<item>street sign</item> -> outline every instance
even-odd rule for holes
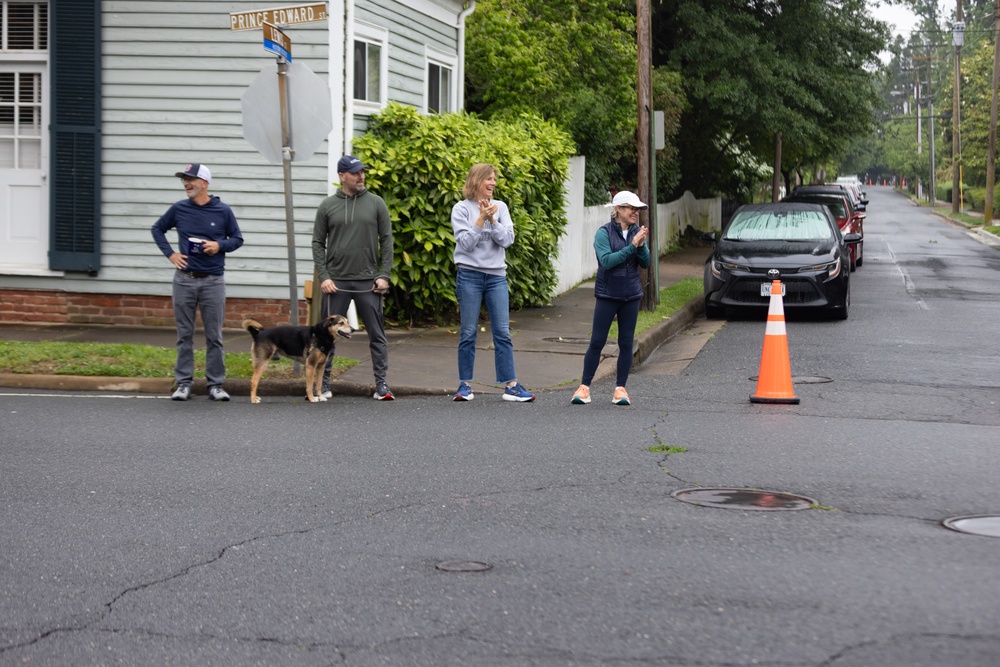
[[[282,57],[288,62],[292,62],[291,49],[291,42],[290,38],[273,24],[265,22],[263,26],[263,42],[265,50]]]
[[[325,3],[317,3],[230,13],[231,29],[235,31],[257,29],[262,29],[265,22],[277,25],[290,25],[313,22],[326,21],[328,17]]]

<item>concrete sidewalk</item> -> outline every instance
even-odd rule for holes
[[[552,305],[511,312],[511,330],[519,381],[533,392],[573,387],[579,382],[591,327],[594,303],[593,282],[587,282],[553,299]],[[412,395],[451,395],[457,387],[457,326],[387,330],[390,348],[387,383],[397,397]],[[174,348],[176,341],[174,329],[76,325],[0,324],[0,340],[137,343]],[[151,379],[40,375],[0,374],[0,387],[80,391],[134,392],[168,394],[172,389],[172,377]],[[362,362],[333,379],[333,395],[371,395],[374,385],[366,335],[360,331],[352,340],[339,342],[335,354]],[[699,296],[668,319],[636,337],[635,361],[638,365],[657,348],[693,323],[704,308]],[[711,251],[707,246],[681,250],[661,258],[659,265],[660,289],[689,277],[702,279],[704,261]],[[487,322],[478,334],[474,390],[479,395],[500,394],[502,389],[494,384],[492,339]],[[268,380],[266,374],[258,390],[261,396],[304,395],[304,380]],[[614,374],[618,346],[610,339],[594,382],[595,386]],[[225,330],[226,352],[249,352],[250,334],[240,330]],[[224,386],[234,396],[249,396],[249,380],[229,379]],[[196,380],[192,388],[195,395],[207,395],[203,377]],[[196,336],[196,348],[204,348],[200,330]]]

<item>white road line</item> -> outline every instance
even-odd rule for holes
[[[920,309],[929,310],[928,306],[921,298],[916,295],[916,289],[915,285],[903,267],[899,264],[890,244],[886,242],[886,248],[892,260],[893,264],[899,272],[903,279],[904,285],[907,292],[913,298]]]

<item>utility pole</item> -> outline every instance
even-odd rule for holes
[[[651,0],[637,0],[637,35],[638,66],[637,89],[638,115],[637,149],[638,193],[640,200],[654,206],[655,185],[652,181],[654,156],[652,135],[651,52]],[[650,311],[654,310],[658,304],[658,243],[652,222],[655,218],[648,209],[640,215],[644,217],[648,232],[646,243],[650,251],[652,260],[649,269],[644,270],[644,291],[640,308]]]
[[[954,63],[953,108],[952,129],[953,149],[952,181],[952,213],[958,213],[961,208],[962,191],[961,184],[961,155],[960,132],[960,109],[961,51],[964,40],[964,29],[962,1],[957,0],[956,22],[953,27]]]
[[[781,172],[782,133],[779,130],[776,135],[774,162],[772,184],[772,203],[780,202],[780,194]]]
[[[914,71],[915,79],[915,96],[916,128],[917,154],[922,156],[922,129],[921,118],[920,95],[921,82],[919,75],[919,70],[911,58],[912,67]],[[922,181],[919,172],[916,176],[915,192],[918,202],[922,197]]]
[[[930,125],[929,129],[930,139],[930,147],[929,162],[930,166],[929,175],[929,201],[932,209],[936,204],[936,167],[935,148],[936,142],[934,120],[935,122],[934,99],[932,82],[932,67],[933,59],[929,41],[924,41],[927,46],[928,78],[928,100],[929,110],[928,114]]]
[[[992,86],[992,95],[986,183],[986,191],[984,207],[984,225],[989,225],[993,218],[995,175],[996,148],[998,113],[998,88],[1000,88],[1000,0],[997,0],[995,9],[994,36],[994,56]]]

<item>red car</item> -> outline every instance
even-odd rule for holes
[[[821,204],[827,207],[835,219],[842,234],[855,233],[863,235],[863,224],[867,214],[862,210],[857,209],[848,193],[839,185],[812,185],[798,187],[782,201]],[[850,245],[850,270],[853,271],[863,264],[863,242],[856,244]]]

